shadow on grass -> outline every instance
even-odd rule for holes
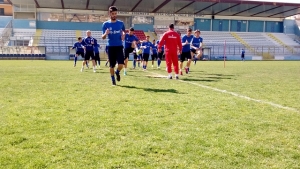
[[[205,74],[207,75],[220,76],[234,76],[236,75],[232,75],[220,74]]]
[[[161,89],[149,88],[145,88],[133,86],[121,85],[118,86],[131,89],[139,89],[149,92],[164,93],[179,93],[177,90],[173,89]]]
[[[218,76],[214,77],[210,76],[211,77],[204,77],[204,78],[217,79],[233,79],[230,77],[222,77]]]

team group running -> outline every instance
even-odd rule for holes
[[[104,51],[108,54],[108,59],[105,65],[106,67],[109,63],[112,85],[116,85],[116,81],[120,81],[121,77],[120,76],[121,71],[124,67],[124,75],[127,74],[128,61],[130,53],[132,53],[134,57],[133,64],[133,68],[136,69],[136,62],[139,68],[141,63],[143,70],[147,70],[148,61],[151,54],[152,66],[153,68],[154,61],[157,60],[157,68],[160,68],[161,61],[164,57],[166,61],[166,69],[168,73],[168,79],[172,79],[172,67],[174,68],[175,74],[175,79],[179,79],[179,74],[183,76],[183,63],[187,58],[187,63],[184,69],[187,75],[193,58],[194,64],[202,55],[202,48],[203,40],[200,36],[200,30],[192,31],[191,27],[187,29],[187,33],[181,38],[179,34],[174,29],[174,24],[169,24],[169,30],[163,34],[160,40],[151,42],[150,43],[148,35],[144,41],[139,40],[134,34],[134,29],[130,28],[128,33],[125,33],[125,27],[123,22],[117,19],[117,8],[112,5],[109,9],[110,20],[103,23],[102,27],[103,33],[101,38],[104,39],[108,38],[108,42]],[[96,39],[91,36],[91,31],[87,31],[85,38],[78,37],[78,42],[74,43],[73,49],[76,49],[76,54],[74,58],[74,68],[76,65],[78,55],[83,58],[81,72],[83,71],[85,66],[89,67],[89,60],[92,59],[93,71],[96,72],[97,63],[100,67],[99,45]],[[178,58],[180,59],[178,66]],[[116,64],[117,66],[115,71]]]

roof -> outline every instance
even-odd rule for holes
[[[300,3],[288,3],[283,1],[281,2],[260,1],[248,0],[5,0],[12,4],[35,4],[37,8],[47,8],[70,9],[102,10],[106,11],[109,6],[113,5],[117,6],[120,11],[129,12],[139,12],[162,13],[189,14],[208,15],[235,16],[258,17],[286,18],[285,17],[296,15],[296,14],[300,14]]]

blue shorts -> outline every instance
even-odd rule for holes
[[[115,67],[117,61],[119,65],[120,64],[124,64],[124,57],[123,46],[108,46],[108,56],[110,64],[110,67],[113,68]]]

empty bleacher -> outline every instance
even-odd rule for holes
[[[45,54],[45,47],[38,47],[20,46],[1,46],[0,49],[0,60],[5,60],[14,59],[12,60],[19,59],[25,60],[27,59],[44,60],[46,55]]]

